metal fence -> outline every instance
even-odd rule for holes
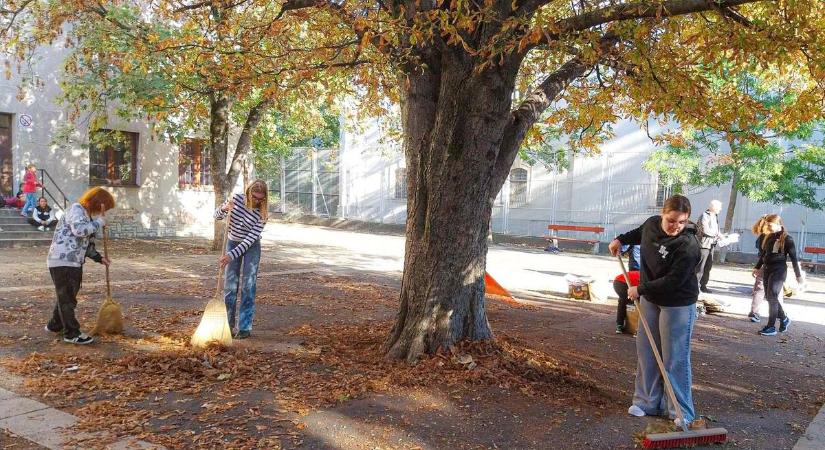
[[[521,178],[516,179],[518,186],[511,186],[511,179],[506,181],[494,204],[492,222],[493,232],[512,235],[538,237],[548,235],[548,224],[600,226],[606,229],[599,238],[604,242],[641,224],[644,220],[660,211],[663,201],[673,193],[674,189],[656,182],[651,182],[649,177],[637,168],[630,169],[643,177],[645,182],[627,180],[628,168],[615,165],[609,156],[604,156],[588,167],[589,173],[561,173],[538,171],[523,185]],[[289,214],[295,213],[329,217],[341,216],[340,167],[337,149],[300,148],[281,161],[280,179],[271,183],[273,194],[281,200],[274,205],[277,210]],[[801,228],[792,226],[791,231],[801,253],[805,246],[825,248],[825,212],[805,209]],[[734,232],[740,232],[742,241],[729,247],[730,252],[757,253],[745,218],[734,222]],[[382,185],[375,189],[381,194],[369,198],[367,202],[380,202],[374,206],[384,213],[387,209],[385,204],[395,199],[393,189],[387,189]],[[567,232],[568,238],[593,239],[593,232]],[[700,194],[704,188],[686,188],[687,195]],[[802,257],[815,259],[815,255],[803,254]],[[819,192],[825,196],[825,187]],[[403,213],[397,217],[403,222]]]
[[[275,211],[291,214],[303,214],[327,217],[334,217],[338,215],[340,194],[338,153],[337,149],[296,148],[292,150],[290,156],[281,158],[280,180],[273,180],[271,191],[278,200],[274,207]]]

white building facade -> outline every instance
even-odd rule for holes
[[[598,156],[571,158],[568,171],[547,170],[542,164],[531,165],[517,159],[495,204],[492,223],[494,232],[511,235],[540,237],[548,234],[547,225],[554,224],[604,227],[605,231],[597,236],[604,245],[617,235],[639,225],[649,216],[659,213],[663,202],[670,194],[670,187],[660,184],[657,175],[644,171],[642,164],[655,148],[646,131],[633,121],[623,121],[615,125],[615,137],[603,145]],[[373,126],[355,132],[343,126],[341,149],[336,159],[339,169],[339,188],[336,198],[337,209],[330,213],[316,209],[303,208],[305,212],[380,223],[403,224],[406,219],[406,177],[405,160],[398,147],[382,144],[380,128]],[[732,229],[741,234],[741,242],[730,247],[730,253],[755,254],[754,238],[750,232],[751,225],[765,213],[779,213],[801,250],[806,246],[825,247],[825,212],[810,209],[797,205],[778,205],[754,202],[738,195]],[[714,198],[723,202],[723,210],[719,218],[720,225],[724,224],[731,186],[724,185],[718,187],[688,188],[685,194],[690,198],[694,211],[692,219],[696,220]],[[568,237],[592,239],[596,236],[589,232],[571,232]],[[287,200],[284,208],[288,211],[296,206]],[[313,157],[302,153],[304,161]],[[825,185],[819,194],[825,198]],[[815,260],[815,255],[802,255]]]
[[[211,236],[214,201],[207,148],[203,139],[193,138],[176,146],[155,139],[146,123],[125,123],[113,117],[106,128],[120,137],[120,144],[97,149],[89,148],[88,125],[79,120],[70,123],[67,106],[59,105],[61,64],[66,50],[59,46],[41,49],[32,71],[39,76],[36,87],[20,92],[20,78],[0,79],[0,195],[13,196],[28,163],[45,170],[43,180],[50,203],[74,202],[89,186],[100,185],[111,189],[118,203],[110,218],[113,237]],[[494,232],[522,236],[544,236],[550,223],[603,227],[605,231],[598,238],[604,243],[658,212],[670,189],[660,184],[656,175],[646,172],[641,164],[655,148],[648,135],[634,122],[626,121],[615,125],[615,137],[603,145],[598,156],[573,158],[567,171],[548,171],[542,164],[532,165],[517,160],[496,202],[492,221]],[[269,180],[284,212],[299,210],[305,213],[383,223],[404,224],[406,217],[406,172],[404,159],[397,145],[384,144],[381,129],[374,123],[356,127],[342,126],[340,149],[299,150],[283,161],[280,179]],[[752,202],[739,196],[732,228],[743,235],[742,243],[730,250],[754,253],[749,227],[764,213],[779,212],[800,246],[825,247],[825,213],[794,205],[776,205]],[[724,202],[720,223],[724,223],[730,186],[698,189],[689,189],[686,193],[694,205],[694,220],[713,198]],[[58,138],[68,123],[73,128],[68,139]],[[592,234],[570,237],[593,238]]]
[[[36,164],[45,189],[42,193],[53,206],[63,207],[63,202],[72,203],[90,186],[104,186],[114,194],[118,206],[109,215],[109,228],[113,237],[212,236],[212,214],[214,203],[208,153],[203,139],[191,139],[179,145],[164,143],[154,137],[146,123],[124,122],[112,117],[106,128],[119,136],[119,144],[91,150],[89,144],[89,128],[82,115],[78,120],[69,120],[68,108],[56,102],[61,93],[59,79],[65,50],[60,46],[42,47],[32,71],[38,79],[35,87],[22,90],[19,75],[15,73],[11,79],[0,78],[0,195],[11,198],[17,193],[26,165]]]

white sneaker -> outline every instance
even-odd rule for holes
[[[674,418],[674,423],[678,428],[683,429],[682,422],[682,420],[678,418],[676,418],[675,420]],[[690,425],[690,423],[688,423],[688,428]]]
[[[636,417],[641,417],[646,416],[646,414],[642,409],[635,405],[631,405],[628,409],[628,414],[629,414]]]
[[[45,231],[45,229],[43,225],[42,225],[38,227],[38,230],[41,231]]]

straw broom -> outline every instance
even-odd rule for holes
[[[224,266],[220,266],[218,272],[218,280],[216,294],[207,304],[200,322],[191,339],[190,342],[193,347],[205,347],[211,343],[215,343],[226,346],[232,345],[232,339],[231,330],[229,326],[227,312],[223,296]],[[222,244],[222,256],[226,254],[226,243],[230,222],[231,210],[227,217]]]
[[[111,291],[109,267],[105,265],[105,272],[107,295],[98,312],[96,325],[91,332],[91,335],[110,334],[122,334],[123,330],[123,318],[122,309],[119,303],[115,302],[112,298]],[[105,225],[102,229],[104,248],[104,256],[108,261],[108,234]],[[105,216],[105,211],[101,207],[101,215]]]

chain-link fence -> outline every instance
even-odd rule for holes
[[[269,181],[271,197],[277,199],[273,204],[273,209],[278,212],[290,214],[303,214],[327,217],[336,217],[339,213],[339,175],[338,150],[333,149],[294,148],[288,157],[282,157],[280,165],[280,176]]]
[[[491,223],[494,232],[511,235],[539,237],[547,235],[549,224],[604,227],[604,232],[598,237],[604,242],[639,225],[652,215],[660,213],[664,200],[678,190],[660,183],[637,165],[645,154],[641,152],[618,156],[607,154],[588,159],[587,163],[563,172],[549,171],[542,168],[514,168],[496,199]],[[307,214],[328,217],[343,216],[386,223],[403,223],[405,202],[397,186],[406,184],[406,173],[397,160],[389,159],[358,176],[358,188],[351,182],[344,187],[354,192],[341,192],[341,163],[336,149],[298,148],[281,160],[280,179],[270,181],[272,196],[281,200],[273,203],[275,210],[289,214]],[[749,225],[765,212],[776,212],[786,217],[786,226],[798,245],[802,257],[815,260],[817,255],[803,254],[804,247],[825,247],[825,213],[796,206],[788,207],[751,203],[740,197],[731,231],[741,234],[741,241],[728,247],[729,252],[757,253]],[[728,195],[727,188],[688,188],[679,190],[690,197],[695,206],[691,219],[695,221],[709,199],[717,198],[725,202]],[[570,231],[565,236],[577,239],[594,239],[594,233]],[[341,204],[342,193],[351,204],[347,207]],[[381,177],[369,178],[379,172]],[[819,193],[825,197],[825,187]]]

